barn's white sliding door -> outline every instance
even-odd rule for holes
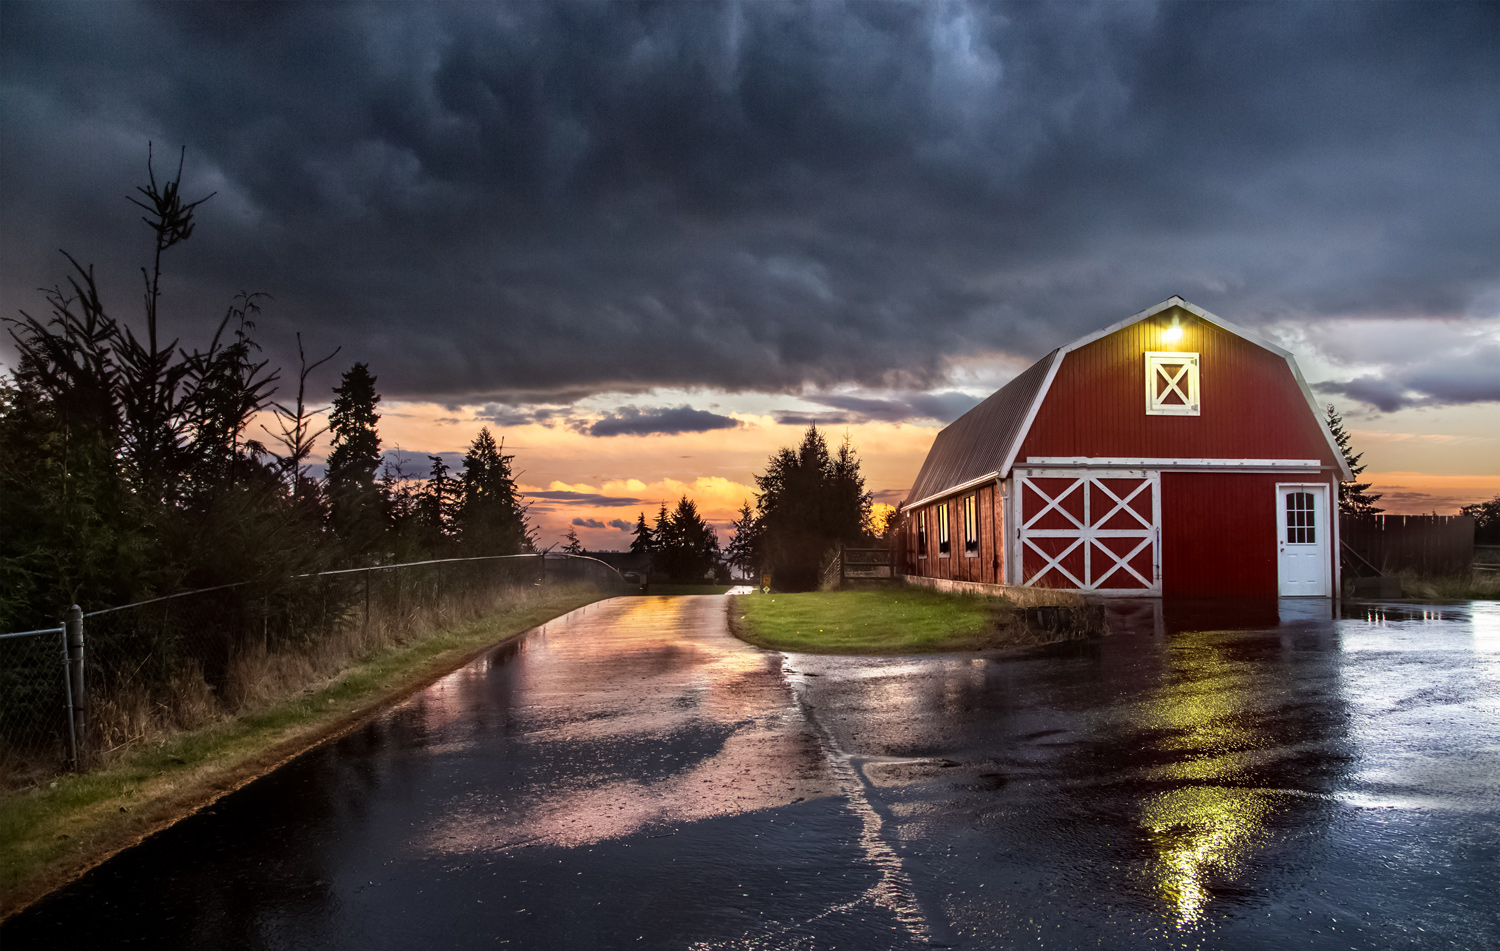
[[[1011,515],[1014,528],[1014,570],[1009,573],[1010,583],[1037,587],[1066,588],[1109,594],[1159,594],[1161,589],[1160,548],[1160,472],[1153,470],[1017,469],[1013,483]]]

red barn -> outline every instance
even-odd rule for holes
[[[965,587],[969,584],[1062,588],[1100,595],[1157,596],[1330,596],[1338,589],[1337,486],[1353,478],[1291,354],[1175,296],[1158,305],[1052,352],[939,433],[904,504],[903,567],[911,580],[939,587]]]

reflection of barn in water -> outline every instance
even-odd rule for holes
[[[1337,484],[1353,479],[1291,354],[1175,296],[1156,306],[1054,351],[939,433],[904,504],[903,566],[909,580],[937,587],[1025,586],[1133,596],[1330,596],[1338,585]]]

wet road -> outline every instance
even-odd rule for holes
[[[759,653],[726,635],[723,598],[623,598],[586,607],[455,673],[348,736],[315,750],[105,865],[0,928],[4,951],[30,947],[277,948],[919,948],[924,947],[1499,948],[1500,939],[1500,604],[1349,609],[1343,620],[1279,619],[1277,604],[1220,608],[1126,606],[1109,639],[1019,654],[880,659]]]

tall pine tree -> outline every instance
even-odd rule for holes
[[[763,561],[760,523],[747,500],[742,504],[738,518],[731,524],[734,536],[727,548],[726,553],[730,564],[740,569],[744,575],[754,578]]]
[[[716,532],[701,517],[694,502],[683,495],[670,515],[666,513],[665,504],[656,530],[657,548],[653,561],[655,569],[670,579],[686,582],[700,582],[712,577],[718,562],[719,547]]]
[[[458,480],[450,476],[450,468],[440,455],[430,455],[429,477],[423,486],[416,501],[416,518],[421,527],[421,535],[424,547],[432,554],[442,554],[452,547],[455,523],[462,490]]]
[[[1367,492],[1373,483],[1341,482],[1339,489],[1339,511],[1341,515],[1364,516],[1378,514],[1384,510],[1374,505],[1383,496],[1378,493],[1372,494]],[[1349,435],[1342,426],[1343,419],[1333,404],[1327,407],[1327,424],[1338,445],[1340,450],[1352,473],[1357,476],[1367,467],[1360,461],[1364,453],[1352,453]]]
[[[343,375],[340,385],[334,388],[335,396],[329,418],[329,427],[332,437],[332,449],[328,458],[325,484],[330,506],[330,523],[357,561],[367,561],[379,544],[385,527],[385,500],[376,476],[381,462],[381,444],[377,427],[380,417],[375,409],[381,398],[375,389],[376,380],[364,363],[356,363]]]
[[[847,438],[841,446],[837,457],[830,457],[823,435],[811,425],[797,449],[783,448],[770,458],[765,474],[756,476],[762,567],[770,569],[780,590],[804,590],[816,587],[820,562],[829,549],[857,542],[866,537],[871,495],[865,491],[858,458]]]
[[[487,428],[483,428],[471,445],[464,459],[464,471],[461,477],[461,500],[458,511],[457,528],[460,544],[467,553],[475,555],[515,554],[533,550],[533,532],[512,476],[513,456],[504,454],[502,445],[497,444]]]
[[[648,554],[655,549],[655,534],[647,523],[642,511],[638,516],[638,521],[632,533],[633,537],[629,551],[633,554]]]

